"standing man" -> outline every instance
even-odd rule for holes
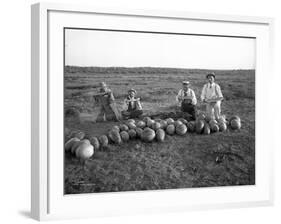
[[[201,98],[202,102],[206,103],[206,112],[208,116],[213,119],[219,119],[221,115],[221,102],[223,99],[223,97],[220,86],[216,83],[215,82],[215,73],[208,73],[206,76],[207,81],[208,79],[208,83],[204,85],[203,89],[202,90]]]
[[[96,120],[97,122],[102,121],[107,121],[112,120],[119,121],[121,117],[120,116],[118,109],[117,110],[115,99],[112,91],[108,87],[105,82],[101,82],[100,85],[99,93],[93,96],[100,104],[101,106],[101,108]]]
[[[176,101],[178,102],[182,112],[186,112],[191,115],[193,120],[195,120],[196,108],[197,100],[194,92],[190,87],[190,82],[188,81],[183,81],[182,85],[182,89],[180,89],[176,97]]]
[[[136,118],[142,115],[143,114],[141,102],[140,104],[140,98],[135,98],[136,92],[136,90],[134,89],[130,89],[128,92],[128,94],[124,102],[124,111],[122,111],[122,114],[123,118],[127,119],[132,118]]]

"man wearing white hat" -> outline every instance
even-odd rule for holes
[[[126,98],[124,102],[124,111],[122,111],[122,114],[123,118],[127,119],[132,118],[136,118],[142,115],[143,114],[141,102],[140,104],[140,98],[135,98],[136,92],[136,90],[135,89],[131,89],[128,91],[128,95]]]
[[[223,97],[220,86],[216,83],[215,82],[215,73],[209,73],[206,76],[207,81],[208,79],[208,83],[204,85],[203,89],[202,90],[201,98],[202,102],[206,103],[206,111],[207,115],[211,117],[213,119],[219,119],[221,115],[221,102],[223,99]]]
[[[186,112],[191,115],[192,119],[195,120],[196,108],[197,100],[194,92],[190,87],[190,82],[188,81],[183,81],[182,84],[182,89],[180,89],[176,97],[176,100],[181,108],[182,112]]]

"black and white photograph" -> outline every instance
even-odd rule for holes
[[[171,33],[125,30],[85,29],[79,28],[64,28],[64,149],[64,194],[98,193],[154,190],[251,185],[255,185],[255,79],[256,57],[256,39],[252,37],[210,35],[189,33]]]

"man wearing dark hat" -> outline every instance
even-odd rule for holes
[[[213,119],[219,119],[221,115],[221,102],[223,99],[223,97],[220,86],[216,83],[215,82],[215,73],[208,73],[206,76],[207,81],[208,79],[208,83],[204,85],[203,89],[202,90],[201,98],[202,102],[206,103],[206,112],[208,116]]]
[[[128,92],[128,94],[124,102],[124,111],[122,111],[122,114],[123,118],[127,119],[132,118],[136,118],[142,115],[143,114],[141,102],[140,104],[140,98],[135,98],[136,92],[136,90],[134,89],[130,89]]]
[[[182,85],[182,89],[180,89],[176,97],[176,100],[181,108],[182,112],[186,112],[191,115],[192,119],[195,120],[196,108],[197,100],[194,92],[190,87],[190,82],[188,81],[183,81]]]

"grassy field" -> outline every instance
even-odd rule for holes
[[[238,185],[250,185],[255,184],[255,70],[240,70],[214,71],[217,77],[217,81],[221,88],[225,99],[222,104],[222,113],[229,117],[233,115],[240,115],[242,122],[242,128],[237,131],[228,130],[224,133],[220,132],[209,135],[198,135],[194,133],[189,133],[184,136],[167,136],[165,143],[144,143],[138,140],[130,141],[119,146],[110,144],[108,148],[96,152],[91,161],[83,165],[73,156],[65,154],[65,194],[85,193],[163,189],[197,187],[204,187]],[[89,136],[99,136],[106,133],[116,122],[93,123],[98,112],[99,108],[91,98],[90,93],[97,92],[99,83],[104,80],[114,92],[118,108],[121,110],[123,101],[128,89],[133,87],[138,91],[137,95],[141,98],[145,114],[153,114],[161,112],[170,112],[175,110],[175,96],[180,88],[182,80],[189,80],[199,101],[202,87],[206,81],[205,76],[210,70],[163,68],[151,68],[147,67],[135,68],[112,67],[108,68],[92,67],[67,67],[65,69],[65,108],[73,107],[80,111],[82,120],[65,119],[65,127],[69,130],[82,130]],[[205,111],[204,105],[198,102],[198,111]]]

